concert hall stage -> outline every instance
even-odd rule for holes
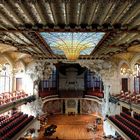
[[[51,140],[55,139],[68,140],[101,140],[103,136],[103,130],[102,123],[98,125],[97,126],[97,130],[93,130],[94,126],[97,116],[93,115],[52,115],[50,116],[49,116],[47,120],[48,120],[47,124],[44,127],[40,132],[40,134],[38,140]],[[44,133],[45,128],[46,128],[51,125],[52,124],[53,124],[57,125],[56,132],[51,136],[47,136],[47,137],[43,135]]]

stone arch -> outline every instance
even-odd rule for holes
[[[25,65],[23,61],[22,60],[18,60],[20,61],[15,62],[14,67],[18,72],[25,72]]]
[[[33,66],[34,68],[34,66],[36,62],[34,61],[30,62],[26,67],[26,71],[30,70]]]
[[[12,69],[13,69],[14,63],[14,62],[11,57],[6,54],[2,54],[1,56],[5,58],[6,61],[10,64],[11,68]]]
[[[118,74],[122,77],[126,77],[126,75],[121,75],[121,68],[123,67],[128,69],[132,68],[131,67],[130,63],[124,60],[123,60],[119,63],[118,68]]]
[[[130,63],[131,65],[131,69],[135,68],[134,67],[134,66],[139,59],[140,61],[140,54],[138,54],[134,56]]]
[[[124,60],[123,60],[121,61],[120,62],[118,66],[118,72],[119,72],[123,64],[129,65],[128,66],[130,69],[130,63]]]

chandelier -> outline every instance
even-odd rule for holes
[[[136,68],[132,69],[128,68],[121,68],[120,73],[121,75],[132,76],[137,76],[137,69]]]
[[[90,55],[93,50],[103,37],[105,33],[101,32],[48,32],[50,33],[44,32],[40,32],[41,36],[45,39],[46,42],[50,47],[54,54],[61,55],[65,55],[68,60],[73,61],[77,60],[80,55]]]
[[[73,42],[68,41],[67,43],[67,41],[64,43],[60,43],[62,42],[58,43],[58,46],[57,47],[64,52],[65,55],[67,59],[72,61],[77,60],[80,54],[80,52],[86,49],[90,48],[90,46],[88,44],[84,43],[82,43],[78,45],[79,42],[76,40],[71,41]]]

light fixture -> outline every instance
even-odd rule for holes
[[[82,43],[78,45],[78,41],[74,40],[70,42],[66,42],[66,44],[64,43],[59,42],[61,43],[59,43],[58,48],[63,51],[67,59],[72,61],[77,60],[80,54],[80,52],[88,48],[90,48],[90,45],[83,43]]]
[[[139,76],[140,74],[140,64],[136,63],[138,64],[135,64],[136,76]]]
[[[136,68],[132,69],[128,68],[121,68],[120,73],[121,75],[128,76],[137,76],[137,72]]]
[[[59,55],[65,55],[68,60],[73,61],[77,60],[80,54],[81,55],[90,55],[93,50],[103,37],[105,33],[101,32],[64,32],[40,32],[41,35],[45,40],[48,45],[52,50],[54,54]]]

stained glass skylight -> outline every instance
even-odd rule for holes
[[[105,33],[101,32],[40,32],[41,36],[43,37],[46,42],[50,47],[54,53],[55,54],[60,55],[64,55],[70,60],[74,60],[78,58],[80,54],[81,55],[90,55],[90,54],[103,37]]]

